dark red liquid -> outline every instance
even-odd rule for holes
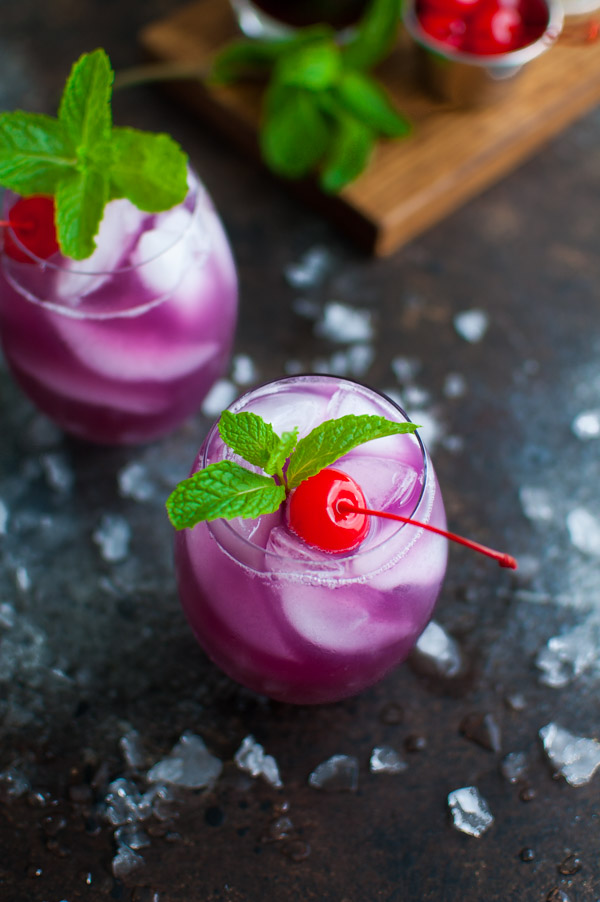
[[[287,25],[295,27],[303,27],[323,22],[327,23],[336,28],[341,28],[355,23],[363,14],[368,4],[368,0],[252,0],[255,6],[271,17]]]

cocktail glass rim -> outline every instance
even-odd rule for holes
[[[59,303],[43,298],[37,297],[27,290],[15,276],[20,273],[27,275],[32,265],[40,272],[61,273],[92,278],[105,276],[116,277],[140,270],[166,254],[184,239],[199,219],[205,217],[209,202],[208,192],[193,169],[188,167],[188,193],[182,202],[170,210],[178,209],[192,195],[193,205],[190,209],[191,216],[181,231],[173,236],[173,240],[165,245],[157,252],[135,263],[110,269],[84,269],[85,261],[75,261],[62,255],[59,251],[48,259],[40,258],[23,244],[11,226],[5,227],[16,246],[29,257],[31,262],[18,261],[11,259],[2,251],[0,259],[5,278],[20,295],[32,303],[54,312],[80,319],[100,320],[140,315],[161,304],[171,296],[175,286],[170,287],[167,292],[149,301],[113,311],[104,312],[87,309],[78,309],[77,305],[69,306],[67,302]],[[204,239],[201,249],[201,253],[195,261],[196,266],[205,265],[212,243],[207,223],[201,231]],[[11,208],[20,195],[7,189],[3,198],[3,217],[9,221]],[[171,211],[167,210],[162,213],[141,213],[147,217],[159,216]]]
[[[400,557],[404,556],[425,531],[409,524],[396,522],[392,532],[374,545],[343,555],[332,555],[313,561],[299,561],[265,549],[240,534],[229,520],[221,519],[206,522],[208,530],[223,551],[247,569],[255,571],[259,569],[240,559],[243,555],[231,552],[232,547],[236,546],[247,551],[246,560],[257,559],[264,562],[261,572],[271,572],[274,577],[289,578],[300,575],[308,575],[327,584],[357,583],[397,564]],[[333,381],[346,384],[374,394],[400,413],[403,421],[412,422],[402,407],[382,392],[360,381],[330,374],[303,373],[263,382],[246,392],[234,401],[228,409],[234,412],[244,409],[249,399],[258,392],[283,383],[294,384],[304,380],[317,381]],[[339,576],[339,562],[344,565],[360,561],[367,564],[369,556],[381,551],[382,546],[392,542],[405,529],[404,535],[414,534],[385,564],[372,570],[361,568],[360,573],[349,576]],[[423,479],[419,494],[411,511],[407,516],[414,516],[423,502],[430,477],[429,454],[417,430],[412,436],[418,442],[423,466]],[[216,439],[220,442],[218,420],[211,426],[191,472],[196,472],[207,466],[211,444]],[[296,569],[274,570],[267,565],[272,558],[295,565]],[[431,513],[431,506],[418,517],[426,522]],[[322,566],[326,561],[332,564],[337,566]]]

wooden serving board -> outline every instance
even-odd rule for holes
[[[502,176],[600,100],[600,42],[561,39],[556,45],[522,70],[503,99],[477,110],[455,110],[430,98],[416,83],[411,47],[401,44],[376,72],[395,102],[413,123],[413,133],[405,140],[379,142],[368,171],[336,197],[321,193],[315,181],[287,182],[368,251],[382,256],[390,253]],[[185,68],[207,70],[216,51],[239,33],[227,0],[199,0],[144,28],[139,40],[148,59]],[[185,103],[219,127],[249,153],[258,154],[257,131],[263,86],[256,83],[241,83],[228,87],[205,84],[201,79],[169,81],[170,88]]]

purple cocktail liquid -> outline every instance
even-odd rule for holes
[[[84,261],[70,260],[57,253],[48,260],[36,259],[11,233],[12,241],[29,257],[26,263],[3,253],[0,286],[0,336],[8,365],[17,381],[36,406],[68,432],[98,443],[139,443],[167,434],[195,410],[228,363],[237,316],[237,281],[234,263],[224,231],[208,195],[193,173],[189,175],[189,194],[180,206],[159,214],[142,213],[127,200],[113,200],[106,208],[93,255]],[[6,220],[17,198],[7,191],[4,211]]]
[[[302,27],[322,23],[330,24],[335,28],[341,28],[355,23],[364,12],[367,5],[366,0],[253,0],[253,4],[269,16],[291,26]]]
[[[284,36],[291,29],[324,23],[341,30],[355,25],[365,12],[368,5],[368,0],[288,0],[231,0],[241,29],[250,37],[259,38],[275,38]]]
[[[406,657],[430,619],[446,569],[447,539],[412,525],[371,517],[368,535],[357,550],[344,554],[330,554],[308,545],[287,527],[285,509],[254,520],[214,520],[176,534],[176,566],[181,604],[200,643],[213,661],[234,679],[260,693],[279,700],[301,704],[331,702],[356,693],[375,682]],[[362,487],[368,507],[412,517],[444,529],[445,515],[441,495],[429,457],[418,436],[403,434],[363,443],[333,465],[353,478]],[[358,384],[332,376],[297,376],[267,384],[243,396],[231,408],[232,412],[253,411],[272,424],[278,435],[299,425],[301,438],[322,421],[350,414],[376,414],[401,423],[408,419],[388,398]],[[228,457],[241,462],[223,443],[215,425],[203,445],[191,472]]]

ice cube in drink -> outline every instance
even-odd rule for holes
[[[94,254],[84,261],[69,260],[57,253],[48,260],[39,260],[26,251],[22,260],[3,252],[0,285],[0,336],[8,366],[30,399],[65,430],[90,441],[112,444],[144,442],[167,434],[195,410],[228,363],[237,315],[237,281],[234,263],[222,225],[206,192],[194,173],[189,173],[189,192],[182,205],[160,214],[143,213],[126,200],[114,200],[106,206]],[[8,192],[5,201],[5,218],[17,198]]]
[[[176,534],[176,567],[181,602],[197,638],[211,659],[234,679],[256,691],[282,701],[305,704],[331,702],[353,694],[376,682],[406,657],[429,621],[446,569],[447,539],[411,525],[371,517],[368,535],[355,551],[335,555],[308,545],[289,528],[284,507],[258,522],[214,520]],[[414,518],[444,529],[445,515],[441,495],[429,456],[417,435],[403,434],[364,443],[337,461],[334,468],[356,475],[369,506]],[[403,423],[408,418],[393,402],[372,390],[336,376],[294,376],[254,389],[232,404],[232,412],[256,411],[279,432],[297,424],[303,437],[318,423],[331,418],[331,409],[344,409],[346,402],[355,409]],[[201,448],[191,472],[230,456],[215,425]]]

